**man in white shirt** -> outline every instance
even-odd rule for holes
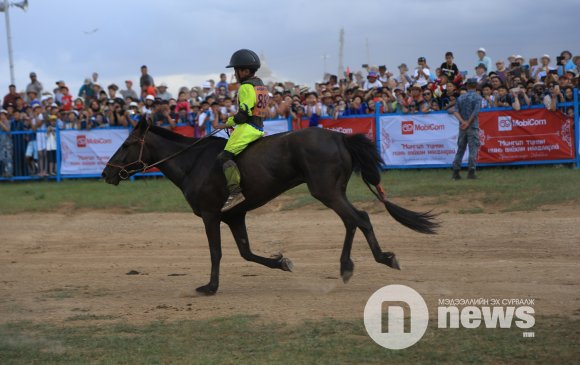
[[[163,82],[159,85],[158,90],[157,97],[163,100],[167,100],[167,101],[172,98],[172,94],[167,91],[167,84],[164,82]]]

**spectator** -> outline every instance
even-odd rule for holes
[[[558,65],[557,63],[558,71],[558,75],[561,76],[567,71],[574,68],[575,66],[573,60],[572,55],[570,51],[565,50],[561,52],[560,56],[558,59]]]
[[[351,115],[362,115],[367,114],[367,105],[363,102],[363,98],[361,96],[357,95],[356,96],[355,95],[345,111],[344,115],[350,116]]]
[[[378,75],[376,72],[372,71],[367,75],[367,81],[365,81],[363,88],[364,90],[368,90],[373,89],[382,88],[383,84],[378,80]]]
[[[42,83],[38,82],[37,76],[35,72],[32,72],[29,74],[31,82],[27,85],[26,89],[26,93],[28,96],[31,91],[35,92],[36,96],[38,97],[43,94],[42,93],[43,89]],[[29,99],[26,101],[30,103],[33,101]]]
[[[141,66],[141,70],[140,85],[142,97],[144,97],[149,94],[150,96],[149,89],[150,87],[154,87],[154,82],[153,77],[148,74],[148,69],[146,65],[142,65],[144,66]]]
[[[544,54],[541,59],[541,64],[533,69],[532,72],[532,78],[538,81],[543,81],[548,75],[553,70],[556,74],[557,73],[556,69],[552,67],[549,65],[551,61],[550,56],[546,54]]]
[[[497,94],[495,98],[495,107],[511,107],[514,102],[512,95],[508,93],[507,87],[505,85],[501,85],[497,90]]]
[[[486,68],[486,70],[491,70],[492,64],[491,58],[486,55],[486,51],[485,48],[479,48],[477,51],[478,59],[475,64],[476,68],[479,64],[484,64]]]
[[[46,134],[47,126],[45,119],[50,118],[49,110],[53,110],[47,108],[47,117],[43,113],[40,105],[35,105],[33,108],[33,114],[27,129],[32,132],[36,131],[36,133],[29,134],[29,142],[27,147],[26,154],[29,166],[29,171],[34,171],[33,164],[34,166],[33,160],[38,160],[38,176],[43,177],[47,177]],[[51,104],[55,106],[57,104]]]
[[[532,92],[533,91],[532,95],[530,99],[531,101],[531,105],[535,106],[536,105],[543,105],[544,103],[545,90],[545,86],[543,82],[537,81],[533,86]]]
[[[85,100],[89,100],[93,98],[94,98],[95,94],[91,80],[91,79],[87,78],[83,80],[85,81],[84,82],[80,89],[79,88],[78,96],[84,99]]]
[[[69,93],[69,89],[66,85],[62,85],[61,87],[60,85],[61,95],[61,100],[62,110],[67,111],[68,111],[72,110],[73,106],[72,97]]]
[[[156,96],[162,100],[167,101],[172,98],[172,94],[167,91],[167,84],[164,82],[163,82],[159,85],[157,94]]]
[[[92,76],[92,83],[94,84],[98,84],[98,82],[99,74],[97,72],[93,72],[91,78]]]
[[[306,95],[304,110],[304,114],[309,120],[309,127],[318,127],[319,123],[319,119],[322,114],[322,106],[318,99],[317,93],[313,91],[307,94]]]
[[[423,88],[427,85],[430,80],[431,74],[428,66],[427,65],[425,57],[419,57],[418,60],[418,65],[415,69],[413,76],[413,80],[414,79],[416,84],[417,84],[422,88]]]
[[[142,108],[141,113],[143,115],[147,117],[149,117],[153,111],[154,107],[155,97],[152,95],[147,95],[145,98],[145,103]]]
[[[406,99],[404,99],[403,106],[403,113],[407,113],[414,114],[419,112],[424,113],[428,112],[430,107],[430,103],[426,103],[423,98],[422,93],[422,87],[417,83],[410,88],[410,93]]]
[[[403,63],[402,64],[398,66],[399,71],[399,75],[397,79],[396,77],[397,86],[400,87],[401,91],[406,91],[408,87],[412,84],[412,78],[407,74],[408,70],[407,64]]]
[[[387,72],[387,67],[384,65],[380,65],[378,68],[379,73],[378,74],[378,81],[381,82],[382,86],[386,87],[388,86],[388,82],[390,78],[392,75],[391,73]],[[335,85],[330,85],[331,87]]]
[[[113,83],[108,86],[108,100],[111,102],[120,97],[117,93],[117,92],[119,89],[117,85]]]
[[[482,104],[481,108],[483,109],[487,109],[495,107],[494,95],[493,95],[492,91],[492,87],[490,84],[487,84],[483,85],[481,94],[482,98]]]
[[[10,122],[8,118],[8,113],[6,109],[1,109],[0,112],[0,173],[2,177],[11,177],[13,168],[12,153],[13,152],[12,139],[10,133]]]
[[[564,96],[562,93],[558,84],[553,83],[549,87],[549,91],[545,94],[544,99],[544,104],[547,109],[553,111],[557,111],[557,104],[565,101]]]
[[[222,88],[226,91],[225,96],[228,96],[229,92],[229,86],[227,82],[227,77],[225,73],[221,73],[220,76],[220,80],[216,85],[217,89]]]
[[[449,80],[453,81],[458,76],[459,72],[459,70],[457,66],[454,62],[454,57],[452,52],[448,51],[445,55],[445,62],[441,64],[440,69],[441,69],[441,73],[446,75],[448,79]]]
[[[497,74],[489,77],[489,83],[491,87],[494,91],[498,89],[501,85],[505,85],[504,84],[499,76]]]
[[[106,115],[107,119],[109,123],[109,126],[114,127],[128,127],[130,123],[129,116],[126,112],[124,108],[124,103],[122,99],[116,98],[114,102]]]
[[[137,102],[134,101],[129,104],[129,113],[128,111],[129,117],[129,121],[132,128],[135,128],[140,120],[141,115],[139,111],[139,106]]]
[[[136,91],[132,89],[133,83],[130,79],[125,81],[126,88],[125,90],[121,90],[120,93],[122,97],[126,100],[127,98],[131,98],[131,101],[135,101],[139,100],[139,96],[138,98]]]
[[[14,111],[10,120],[10,128],[12,140],[13,172],[13,176],[27,176],[29,171],[27,167],[27,160],[26,156],[30,150],[31,159],[38,157],[34,153],[36,149],[35,141],[31,141],[30,138],[35,138],[34,133],[17,133],[21,132],[31,131],[30,124],[26,125],[24,121],[21,117],[22,112]],[[33,159],[30,163],[34,163]]]
[[[506,83],[508,75],[508,70],[505,66],[505,64],[503,60],[498,60],[496,63],[496,70],[495,72],[496,74],[500,79],[502,83]]]
[[[57,116],[52,114],[49,118],[49,124],[46,131],[46,143],[47,167],[48,165],[47,174],[50,176],[56,176],[56,126]]]
[[[15,100],[19,97],[19,95],[16,91],[16,87],[14,84],[10,84],[12,85],[9,85],[9,93],[4,96],[3,101],[2,108],[5,109],[7,108],[9,104],[15,104]]]
[[[487,68],[485,64],[481,63],[475,67],[475,78],[477,82],[478,86],[478,88],[480,88],[485,84],[487,84],[489,80],[487,74]]]

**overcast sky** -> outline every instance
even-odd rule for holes
[[[139,67],[146,63],[156,83],[167,82],[173,94],[179,86],[194,86],[223,72],[232,52],[240,48],[249,48],[266,56],[269,66],[278,78],[311,86],[322,79],[324,64],[322,55],[327,54],[328,71],[336,74],[338,65],[338,41],[340,28],[345,29],[344,65],[355,71],[368,61],[365,43],[368,38],[371,65],[385,64],[393,71],[402,61],[414,67],[418,56],[425,56],[432,70],[440,65],[447,50],[454,51],[459,69],[473,71],[477,48],[485,47],[493,62],[514,53],[521,54],[527,59],[549,53],[554,63],[556,55],[565,49],[580,55],[580,31],[577,18],[580,13],[580,0],[537,1],[533,0],[408,0],[400,1],[356,0],[286,1],[260,0],[231,1],[139,0],[31,0],[27,13],[13,6],[10,11],[17,90],[26,87],[29,71],[36,71],[41,82],[52,90],[55,81],[62,79],[73,88],[75,95],[84,78],[97,71],[104,86],[113,81],[123,87],[123,80],[131,79],[138,84]],[[4,94],[10,81],[4,17],[1,13],[0,42],[0,90]]]

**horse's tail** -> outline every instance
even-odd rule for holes
[[[365,136],[361,134],[355,134],[357,135],[345,136],[345,144],[351,156],[354,170],[361,172],[362,178],[369,189],[385,206],[390,215],[398,222],[407,227],[418,232],[428,234],[435,234],[439,224],[435,219],[437,214],[430,212],[415,212],[399,206],[387,200],[384,190],[380,184],[380,177],[379,166],[383,161],[374,144]],[[372,189],[375,187],[376,191]]]

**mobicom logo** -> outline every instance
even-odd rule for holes
[[[402,134],[413,134],[414,132],[414,122],[412,121],[402,121],[401,126]]]
[[[364,310],[364,324],[368,334],[376,343],[386,348],[395,350],[404,349],[411,346],[420,340],[427,329],[429,317],[428,309],[426,303],[420,294],[413,289],[404,285],[388,285],[376,291],[368,300]],[[387,317],[383,319],[383,309],[386,310]]]
[[[417,131],[417,132],[432,131],[441,131],[445,129],[445,124],[436,124],[432,123],[424,124],[419,123],[415,124],[414,121],[402,121],[401,126],[402,134],[406,135],[413,134]]]
[[[76,143],[78,148],[85,148],[87,144],[86,136],[84,135],[77,135],[76,138]]]
[[[513,127],[527,127],[544,126],[548,124],[547,119],[533,119],[533,118],[522,120],[514,119],[510,116],[498,116],[498,131],[511,131]]]

